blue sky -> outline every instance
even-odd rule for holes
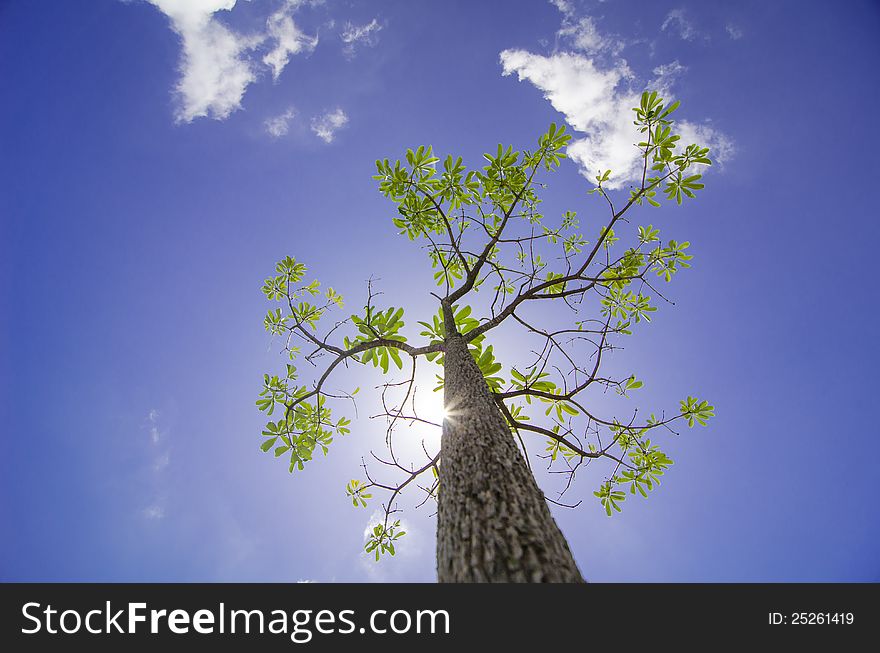
[[[397,559],[375,566],[360,553],[370,511],[355,511],[342,492],[366,451],[381,444],[383,430],[363,403],[352,435],[333,444],[331,454],[295,476],[258,449],[262,418],[253,405],[262,373],[283,363],[261,324],[267,307],[258,288],[277,259],[293,254],[357,306],[371,274],[378,278],[388,303],[406,303],[409,325],[432,311],[426,256],[397,236],[390,220],[395,208],[375,191],[372,161],[423,143],[479,166],[480,154],[501,142],[528,148],[551,121],[565,121],[576,131],[572,157],[550,181],[547,206],[589,219],[596,202],[580,169],[609,161],[623,171],[629,163],[619,117],[631,97],[651,85],[682,101],[687,132],[712,146],[722,162],[706,176],[707,188],[695,202],[652,215],[674,238],[691,240],[694,266],[669,287],[677,306],[667,307],[616,356],[647,382],[639,403],[653,410],[695,393],[714,402],[718,414],[708,429],[685,431],[663,443],[676,462],[659,491],[609,520],[591,495],[601,478],[580,475],[570,498],[586,500],[577,510],[553,510],[586,577],[598,581],[880,581],[877,459],[880,439],[871,411],[877,357],[872,255],[879,230],[872,191],[880,172],[876,157],[880,10],[871,2],[419,2],[147,1],[0,2],[0,458],[0,579],[36,581],[319,581],[434,580],[433,520],[429,507],[404,513],[410,534]],[[370,387],[381,380],[359,371],[352,380]]]

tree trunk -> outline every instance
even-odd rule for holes
[[[444,400],[447,416],[443,424],[438,511],[437,560],[439,582],[584,582],[565,539],[554,520],[544,498],[514,441],[513,436],[463,338],[456,333],[446,338],[444,373]]]

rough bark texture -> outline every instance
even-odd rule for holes
[[[443,582],[584,582],[565,539],[551,515],[545,500],[513,439],[504,417],[496,405],[478,367],[461,336],[453,335],[446,339],[444,374],[445,407],[449,413],[443,426],[439,495],[437,547],[438,581]]]

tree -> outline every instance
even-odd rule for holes
[[[658,283],[671,281],[680,269],[690,267],[689,242],[660,241],[660,229],[651,224],[630,228],[630,215],[635,207],[660,206],[661,197],[680,203],[704,187],[697,169],[710,164],[708,149],[692,143],[680,151],[671,116],[679,102],[665,105],[655,92],[645,92],[633,122],[643,136],[637,147],[643,160],[641,179],[622,192],[611,189],[611,171],[600,171],[592,190],[608,214],[589,243],[574,212],[566,212],[554,227],[540,212],[541,177],[560,166],[570,135],[552,124],[533,151],[499,147],[481,170],[466,170],[461,157],[440,159],[424,146],[406,152],[405,162],[376,161],[379,190],[398,206],[393,222],[401,234],[424,245],[435,273],[437,314],[420,324],[422,341],[414,344],[404,333],[404,308],[377,306],[378,295],[370,281],[364,311],[336,321],[319,337],[319,322],[344,305],[341,296],[330,287],[323,294],[318,281],[305,282],[306,266],[288,256],[261,288],[268,299],[282,304],[266,314],[265,329],[284,339],[284,351],[293,361],[305,344],[317,377],[303,384],[291,362],[282,375],[265,375],[257,406],[270,415],[261,449],[288,460],[290,472],[303,469],[319,450],[326,456],[334,436],[349,434],[350,420],[334,412],[358,393],[330,389],[329,379],[338,368],[356,364],[404,372],[404,380],[384,382],[381,392],[382,414],[388,419],[387,454],[372,458],[399,477],[392,481],[377,479],[364,460],[362,478],[349,481],[345,492],[354,505],[364,507],[377,491],[387,492],[383,519],[374,526],[364,548],[378,559],[399,545],[398,499],[405,490],[419,488],[424,502],[437,500],[437,569],[439,581],[482,581],[575,582],[583,580],[566,541],[551,514],[545,498],[532,471],[524,436],[538,436],[545,447],[540,457],[563,481],[560,497],[569,489],[576,474],[594,464],[606,465],[596,496],[608,516],[620,511],[627,494],[648,496],[672,462],[652,439],[654,432],[672,431],[677,422],[705,425],[715,409],[705,401],[688,396],[673,415],[600,415],[589,396],[612,391],[626,399],[643,384],[634,374],[617,378],[604,372],[602,365],[619,340],[651,320]],[[424,461],[403,463],[395,452],[393,435],[400,424],[413,428],[423,422],[415,408],[416,365],[423,359],[439,367],[437,389],[443,390],[445,412],[440,450],[431,452],[423,443]],[[539,345],[518,361],[500,363],[487,337],[504,324]]]

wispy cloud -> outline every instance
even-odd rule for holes
[[[180,78],[175,88],[178,105],[175,114],[176,121],[187,123],[199,117],[207,117],[224,120],[241,107],[244,95],[249,85],[256,81],[260,72],[260,62],[252,60],[250,52],[269,46],[261,62],[270,69],[274,80],[278,78],[292,55],[313,50],[317,43],[317,36],[311,37],[299,30],[292,18],[292,13],[304,3],[299,0],[288,0],[277,10],[268,17],[264,31],[248,35],[237,33],[224,24],[217,15],[230,11],[236,6],[236,0],[148,0],[170,19],[172,28],[181,38]]]
[[[157,444],[160,440],[162,436],[161,432],[158,427],[159,412],[155,409],[151,409],[148,414],[149,431],[150,439],[153,444]]]
[[[147,421],[150,439],[150,440],[153,445],[157,445],[163,437],[163,434],[159,427],[160,412],[156,409],[151,409],[147,416]]]
[[[547,0],[566,16],[572,16],[577,13],[577,0]],[[608,0],[596,0],[600,4],[610,1]]]
[[[267,31],[269,38],[275,41],[275,47],[263,57],[263,63],[271,68],[273,77],[277,81],[283,70],[288,63],[291,55],[313,51],[318,43],[318,36],[309,36],[300,30],[293,20],[291,13],[302,3],[288,0],[284,5],[270,16],[267,21]]]
[[[155,458],[153,464],[153,470],[156,472],[160,472],[166,468],[170,463],[170,453],[166,451]]]
[[[624,45],[622,41],[600,34],[593,19],[588,16],[575,21],[565,23],[557,33],[562,38],[568,41],[573,48],[589,54],[597,54],[607,50],[615,54],[623,49]]]
[[[149,449],[151,461],[151,472],[149,484],[151,494],[154,498],[142,512],[145,519],[152,520],[159,520],[165,516],[163,471],[171,464],[171,453],[168,447],[166,433],[160,426],[161,416],[160,411],[154,408],[149,411],[147,417],[147,427],[149,435]]]
[[[676,128],[684,144],[695,143],[710,147],[710,155],[715,163],[720,167],[732,159],[736,152],[736,146],[732,139],[719,130],[706,123],[696,123],[685,120],[676,123]]]
[[[413,570],[422,566],[424,555],[432,555],[427,540],[428,536],[410,520],[400,518],[400,530],[406,533],[401,539],[395,542],[396,554],[393,558],[389,556],[383,556],[377,563],[374,553],[367,553],[362,549],[358,556],[358,561],[363,572],[368,579],[373,582],[399,582],[411,576]],[[384,510],[375,509],[364,527],[363,537],[364,545],[368,541],[373,527],[384,521]]]
[[[620,39],[603,37],[592,20],[587,23],[576,17],[572,3],[556,0],[552,2],[563,11],[562,35],[567,38],[571,49],[546,55],[519,49],[504,50],[500,54],[503,75],[517,74],[519,81],[528,81],[543,92],[544,96],[574,130],[584,135],[570,142],[567,152],[587,179],[593,179],[599,170],[612,170],[610,188],[618,188],[640,177],[639,152],[633,145],[641,139],[632,122],[631,107],[636,106],[643,86],[620,53]],[[711,149],[717,159],[729,157],[734,149],[733,143],[716,128],[689,123],[680,123],[684,145],[690,143],[689,138]],[[675,61],[653,69],[655,77],[647,86],[661,89],[667,96],[671,94],[675,79],[685,71],[685,67]]]
[[[743,32],[741,28],[731,23],[727,23],[725,27],[727,33],[732,40],[738,40],[744,36]]]
[[[671,93],[672,86],[683,73],[688,69],[676,60],[675,61],[655,67],[653,71],[654,76],[653,87],[663,94],[667,95]]]
[[[550,0],[550,3],[554,5],[557,9],[567,16],[574,14],[574,6],[571,0]]]
[[[329,144],[335,139],[336,132],[343,128],[348,122],[348,117],[341,108],[337,108],[322,115],[312,119],[311,126],[312,131],[320,138]]]
[[[618,53],[624,46],[623,41],[614,37],[600,33],[594,19],[590,16],[578,17],[574,4],[568,0],[549,0],[563,15],[562,24],[556,34],[557,40],[568,44],[571,48],[590,54],[597,54],[603,52]]]
[[[661,30],[675,34],[685,41],[693,41],[698,39],[709,40],[708,36],[697,29],[691,20],[687,17],[684,9],[678,8],[670,11],[666,16],[661,26]]]
[[[290,122],[295,116],[294,108],[290,107],[279,115],[269,118],[264,121],[264,126],[267,133],[274,138],[280,138],[288,134]]]
[[[157,504],[155,505],[151,505],[144,509],[143,514],[146,519],[151,520],[157,520],[161,519],[165,516],[165,512],[163,507]]]
[[[376,45],[378,41],[378,33],[382,28],[382,26],[375,17],[371,22],[360,26],[347,22],[344,26],[343,30],[340,36],[344,44],[343,51],[348,57],[353,57],[357,47],[362,45],[371,47]]]

